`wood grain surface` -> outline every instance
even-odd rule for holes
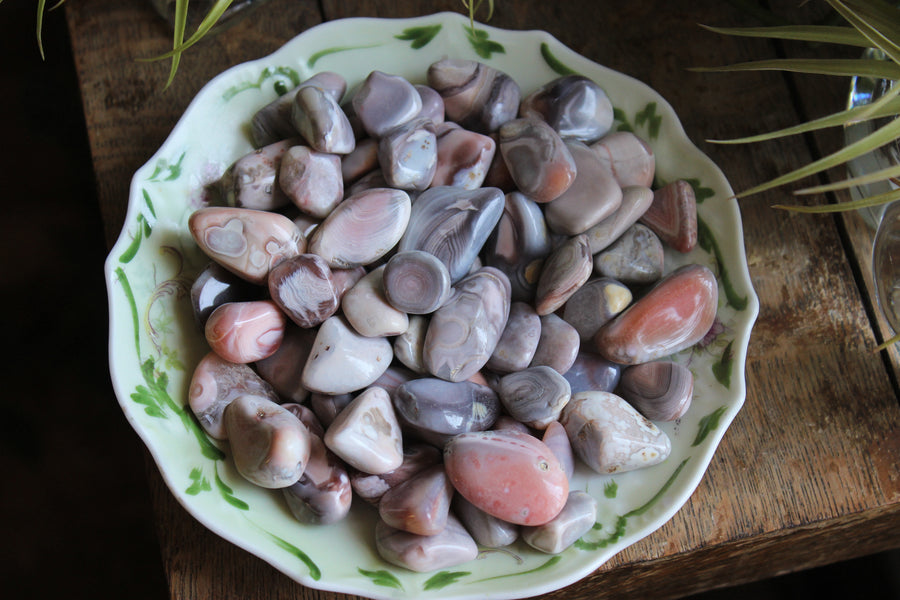
[[[663,528],[620,553],[585,580],[545,598],[675,598],[900,546],[900,411],[897,388],[897,351],[872,352],[888,332],[872,301],[871,271],[867,263],[872,234],[857,216],[808,216],[771,209],[772,204],[793,202],[788,190],[780,189],[741,200],[747,258],[762,308],[749,347],[747,402],[725,436],[701,484],[686,505]],[[722,37],[699,28],[698,23],[725,26],[761,24],[751,15],[722,1],[562,2],[499,0],[490,25],[511,29],[543,29],[586,57],[650,84],[672,104],[690,138],[720,166],[735,190],[742,190],[838,148],[840,131],[748,146],[722,146],[704,142],[773,130],[840,109],[845,101],[847,80],[790,76],[779,73],[710,74],[686,69],[773,57],[788,52],[835,52],[827,48],[794,47],[761,40]],[[145,1],[83,0],[65,5],[79,78],[107,241],[111,247],[123,224],[131,175],[154,154],[196,92],[215,74],[235,64],[266,55],[297,34],[318,23],[351,16],[406,17],[462,8],[456,1],[272,0],[249,18],[187,52],[173,86],[163,91],[169,65],[136,61],[166,51],[170,33]],[[204,529],[177,504],[148,460],[162,554],[173,599],[342,599],[348,596],[303,588],[258,559]],[[776,13],[802,20],[822,16],[822,5],[772,1]],[[839,170],[823,178],[843,176]]]

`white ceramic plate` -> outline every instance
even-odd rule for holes
[[[457,14],[447,13],[406,20],[351,19],[327,23],[303,33],[270,56],[229,69],[203,88],[159,151],[133,178],[125,226],[105,265],[110,308],[110,363],[113,385],[126,417],[147,445],[172,493],[195,518],[219,535],[258,556],[305,586],[378,598],[521,598],[559,589],[586,576],[619,551],[656,530],[679,510],[698,484],[724,432],[745,399],[744,366],[751,327],[758,313],[758,302],[749,280],[738,208],[722,172],[688,140],[670,105],[646,85],[581,57],[544,32],[514,32],[478,25],[479,35],[469,36],[468,20]],[[438,573],[418,574],[385,563],[375,552],[373,532],[376,512],[357,501],[348,519],[333,526],[309,527],[294,521],[279,492],[266,491],[244,481],[233,467],[227,445],[208,439],[185,406],[192,368],[209,349],[193,321],[188,294],[192,279],[206,263],[187,230],[188,216],[207,201],[204,186],[216,180],[229,164],[252,149],[247,126],[255,111],[300,81],[323,69],[342,73],[353,87],[375,68],[423,83],[428,64],[445,57],[481,60],[512,75],[526,94],[563,73],[583,73],[604,87],[617,110],[618,127],[631,128],[654,147],[659,181],[689,179],[699,194],[700,246],[688,256],[667,253],[667,271],[689,261],[709,265],[720,281],[720,302],[714,336],[674,358],[694,371],[695,381],[693,404],[681,421],[659,425],[672,438],[673,452],[666,462],[644,470],[604,477],[579,467],[571,488],[589,491],[599,502],[597,526],[561,555],[545,555],[519,543],[502,550],[484,550],[477,560]]]

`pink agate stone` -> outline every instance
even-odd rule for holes
[[[512,430],[461,433],[448,442],[444,450],[444,458],[447,475],[458,492],[474,505],[489,514],[508,522],[523,525],[541,525],[553,519],[565,505],[569,490],[568,476],[551,449],[537,438]]]
[[[263,359],[275,353],[281,345],[285,333],[286,317],[272,301],[233,302],[222,305],[211,314],[205,326],[205,337],[211,348],[226,360],[237,363],[248,363]]]
[[[644,296],[598,331],[593,340],[599,354],[611,361],[621,364],[631,365],[653,361],[688,348],[701,340],[711,327],[715,319],[718,302],[718,286],[714,275],[707,267],[697,264],[690,264],[675,270]]]

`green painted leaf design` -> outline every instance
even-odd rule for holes
[[[182,163],[185,157],[186,153],[183,151],[175,163],[169,163],[164,157],[158,160],[154,170],[148,178],[148,181],[172,181],[178,178],[182,173]]]
[[[617,518],[613,531],[605,538],[594,541],[588,541],[583,537],[576,541],[574,546],[579,549],[587,551],[593,551],[604,548],[617,541],[625,534],[628,519],[643,514],[657,503],[661,497],[665,494],[678,477],[691,457],[687,457],[680,463],[662,486],[646,503]],[[591,530],[597,531],[603,529],[603,524],[595,523]]]
[[[402,584],[398,578],[387,570],[381,570],[373,571],[357,568],[357,571],[364,576],[370,578],[375,585],[386,587],[391,587],[402,590],[404,589]]]
[[[196,467],[190,472],[189,476],[193,483],[184,492],[190,495],[196,495],[203,491],[211,491],[211,486],[208,479],[204,477],[201,467]]]
[[[261,89],[265,82],[274,78],[273,87],[278,95],[282,95],[300,84],[300,77],[296,70],[292,68],[284,66],[268,67],[264,68],[255,82],[245,82],[228,88],[222,96],[223,100],[227,102],[240,93],[250,89]]]
[[[472,583],[491,581],[509,577],[529,574],[542,571],[550,568],[557,564],[562,559],[562,555],[556,555],[540,565],[529,570],[511,573],[480,579]]]
[[[548,44],[546,42],[542,42],[540,46],[540,51],[543,58],[547,64],[553,71],[562,76],[569,75],[576,75],[580,73],[572,69],[559,60],[551,51]]]
[[[614,121],[618,122],[616,129],[616,131],[624,131],[634,133],[634,128],[628,118],[626,113],[621,108],[614,107],[613,110]]]
[[[401,33],[394,36],[397,40],[411,41],[411,49],[419,49],[427,45],[442,29],[442,24],[437,25],[425,26],[406,28]]]
[[[120,255],[119,262],[125,264],[131,261],[136,255],[144,238],[149,237],[152,232],[152,226],[143,211],[138,214],[137,221],[137,227],[135,235],[129,247]],[[154,207],[150,197],[146,189],[142,189],[142,196],[147,210],[153,218],[154,222],[156,217]]]
[[[659,131],[662,121],[662,116],[656,114],[657,102],[649,102],[644,108],[635,115],[635,125],[639,127],[646,126],[649,139],[655,139],[658,137]]]
[[[604,485],[604,497],[612,499],[616,497],[618,488],[617,484],[613,479]]]
[[[485,59],[490,59],[493,53],[505,54],[505,47],[499,43],[489,39],[489,35],[487,31],[464,26],[464,30],[469,41],[478,56]]]
[[[321,579],[322,574],[320,569],[314,561],[303,551],[289,542],[278,536],[267,531],[261,530],[281,548],[289,552],[303,562],[309,570],[310,576],[313,580],[317,581]]]
[[[716,410],[700,419],[698,426],[698,431],[696,436],[691,445],[696,447],[704,441],[711,431],[715,430],[719,425],[720,419],[726,410],[726,406],[723,405],[716,409]]]
[[[427,591],[441,589],[455,582],[461,578],[470,575],[472,572],[464,571],[453,572],[445,571],[441,571],[428,579],[423,585],[423,590]]]
[[[218,473],[218,469],[215,467],[214,472],[216,486],[225,501],[237,508],[241,510],[249,510],[249,505],[243,501],[234,496],[233,491],[221,478]]]
[[[694,192],[696,201],[698,204],[715,195],[715,191],[711,188],[703,186],[698,178],[685,178],[684,180],[691,186]]]
[[[746,309],[748,302],[748,296],[740,296],[737,292],[724,265],[722,254],[717,242],[709,226],[708,226],[698,214],[697,220],[698,232],[698,245],[704,250],[712,254],[716,261],[718,269],[718,276],[724,290],[727,304],[739,311]]]
[[[734,357],[732,347],[734,343],[732,339],[725,348],[719,361],[715,362],[712,366],[713,373],[717,381],[725,387],[730,389],[730,381],[734,364]]]
[[[340,52],[378,47],[383,44],[370,44],[368,45],[338,46],[326,48],[311,55],[307,62],[307,66],[312,69],[320,59],[326,56]]]

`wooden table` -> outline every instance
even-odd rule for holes
[[[660,530],[615,557],[585,580],[548,598],[672,598],[717,587],[738,584],[900,546],[900,450],[897,351],[873,353],[886,331],[874,308],[868,257],[872,236],[857,216],[796,216],[769,207],[792,200],[783,189],[741,201],[748,261],[762,309],[749,347],[747,402],[722,442],[702,483],[682,510]],[[579,53],[650,84],[672,103],[690,137],[721,167],[736,190],[744,189],[832,150],[840,143],[840,131],[751,146],[719,146],[703,142],[772,130],[836,110],[844,104],[847,80],[766,73],[714,74],[689,72],[685,68],[773,57],[784,51],[794,55],[836,51],[797,44],[783,46],[766,41],[723,37],[702,30],[697,24],[758,25],[762,21],[733,4],[717,0],[617,2],[551,2],[535,0],[499,0],[491,25],[508,29],[545,29]],[[112,245],[123,224],[130,178],[163,141],[192,97],[212,77],[229,66],[269,54],[293,36],[320,22],[351,16],[404,17],[463,8],[455,1],[273,0],[247,20],[190,50],[171,89],[162,91],[169,65],[135,61],[167,50],[170,33],[145,0],[72,0],[66,8],[108,243]],[[163,561],[173,598],[208,599],[245,598],[344,598],[303,588],[258,559],[206,531],[178,505],[151,464],[149,471]],[[805,21],[822,16],[820,4],[797,8],[794,1],[772,1],[778,15]]]

